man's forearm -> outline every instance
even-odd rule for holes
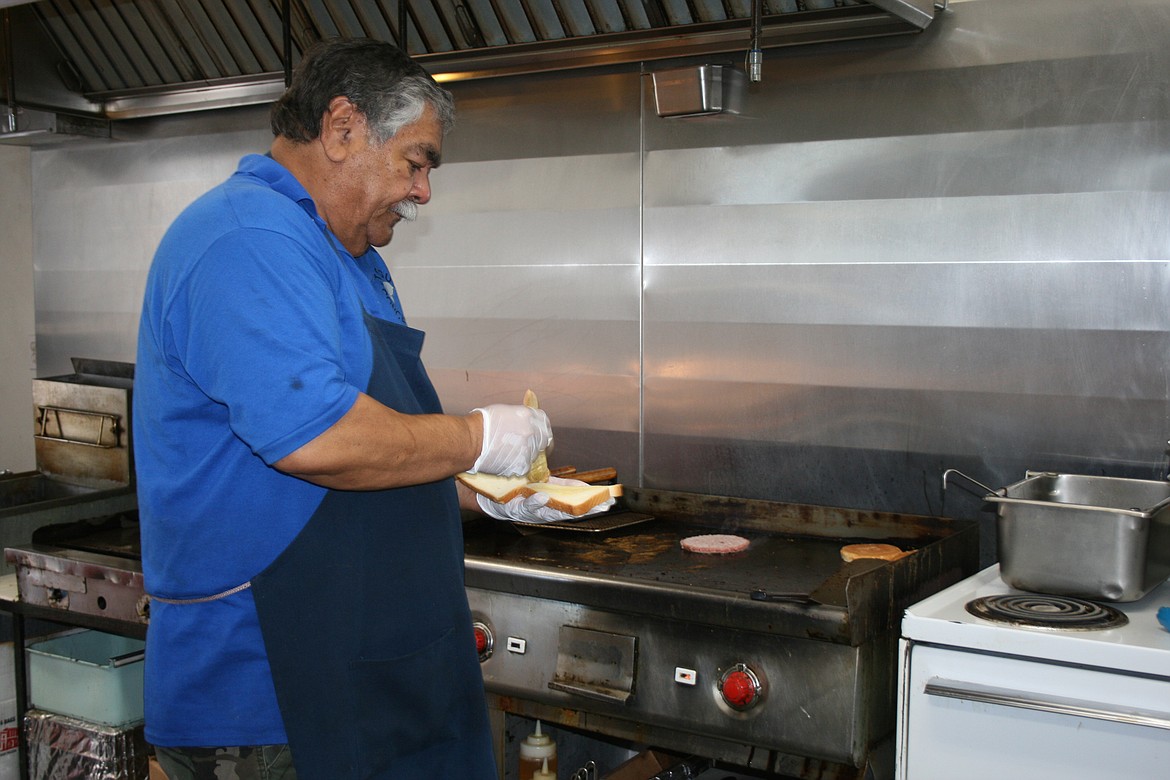
[[[483,429],[481,415],[405,415],[386,407],[363,393],[340,420],[320,435],[273,465],[280,471],[328,488],[348,490],[376,490],[432,482],[471,468],[481,451]]]

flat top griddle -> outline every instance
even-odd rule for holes
[[[487,519],[474,519],[464,525],[467,585],[610,608],[657,613],[686,611],[697,619],[720,625],[787,625],[786,632],[855,643],[876,631],[890,630],[900,612],[927,586],[942,580],[956,580],[977,569],[978,537],[974,522],[637,489],[629,489],[616,509],[652,516],[650,520],[600,533],[570,533],[551,529],[520,533],[509,524]],[[844,563],[839,552],[845,544],[880,540],[915,552],[896,562],[860,566]],[[680,541],[687,536],[730,532],[750,540],[746,551],[726,555],[695,554],[681,549]],[[752,595],[762,590],[788,599],[762,600]]]
[[[567,534],[551,529],[535,534],[518,534],[506,525],[486,519],[465,525],[465,554],[475,557],[608,576],[647,581],[663,585],[721,591],[744,596],[761,587],[771,592],[810,593],[842,566],[840,547],[857,540],[807,537],[705,524],[692,520],[661,516],[631,526],[614,528],[604,533]],[[749,548],[739,553],[717,555],[686,552],[679,542],[689,535],[734,533],[750,540]],[[906,541],[898,545],[910,550],[923,543],[920,539],[917,545]]]

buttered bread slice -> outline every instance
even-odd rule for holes
[[[619,497],[622,493],[622,485],[563,485],[546,482],[532,482],[525,476],[506,477],[497,475],[464,473],[457,474],[458,480],[474,491],[498,503],[505,503],[519,496],[530,496],[540,492],[549,496],[547,506],[574,516],[580,516],[611,498]]]

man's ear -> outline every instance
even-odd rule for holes
[[[327,158],[335,162],[343,161],[353,150],[361,122],[361,114],[353,103],[345,96],[337,96],[331,100],[327,109],[322,116],[320,142]]]

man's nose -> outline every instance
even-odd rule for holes
[[[411,193],[409,197],[416,203],[421,205],[427,203],[431,198],[431,189],[429,181],[429,171],[425,169],[418,172],[415,176],[412,185]]]

